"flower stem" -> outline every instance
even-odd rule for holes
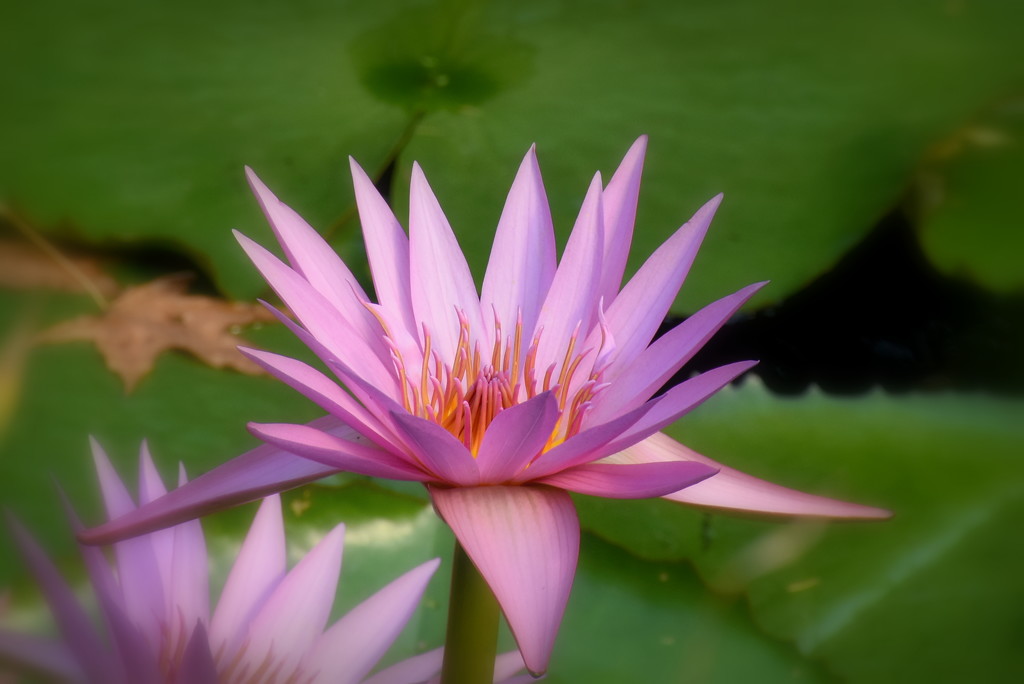
[[[457,540],[454,551],[445,652],[441,676],[441,684],[491,684],[497,647],[497,635],[499,619],[499,607],[489,587]]]

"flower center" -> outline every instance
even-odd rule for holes
[[[494,341],[489,354],[484,354],[479,340],[473,339],[467,317],[459,310],[459,333],[453,358],[447,361],[432,347],[430,330],[424,324],[422,361],[417,373],[407,365],[396,345],[392,344],[393,357],[402,393],[401,401],[408,412],[437,423],[456,437],[476,456],[488,426],[501,411],[548,391],[554,391],[558,403],[560,417],[543,451],[550,449],[578,432],[594,397],[604,386],[600,383],[601,369],[595,368],[584,382],[573,382],[583,361],[593,350],[577,351],[579,325],[570,338],[560,361],[542,369],[537,367],[537,356],[542,330],[538,329],[524,354],[523,326],[521,316],[517,318],[512,334],[505,336],[496,315]]]

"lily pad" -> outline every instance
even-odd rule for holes
[[[890,397],[877,393],[860,398],[834,399],[814,391],[798,399],[773,398],[757,383],[749,382],[741,388],[729,390],[675,425],[669,432],[695,449],[743,470],[797,488],[888,507],[896,516],[885,523],[826,523],[749,520],[706,514],[659,501],[633,502],[621,507],[590,499],[579,501],[585,527],[645,557],[690,560],[713,589],[747,596],[756,620],[771,634],[795,641],[802,653],[821,659],[851,682],[962,681],[973,676],[1012,682],[1023,672],[1009,645],[1019,630],[1020,575],[1024,572],[1024,553],[1009,543],[1024,520],[1024,429],[1019,424],[1020,402],[954,395]]]
[[[241,165],[250,163],[284,199],[333,239],[345,256],[359,257],[345,158],[350,153],[379,176],[400,152],[395,195],[400,200],[412,159],[422,161],[479,273],[514,167],[531,142],[538,142],[556,220],[564,238],[592,171],[610,170],[631,141],[644,132],[653,136],[632,267],[709,197],[724,190],[727,200],[677,310],[689,310],[755,279],[774,279],[759,301],[780,299],[826,269],[900,198],[924,150],[1024,76],[1015,29],[1024,18],[1019,3],[967,5],[873,0],[837,8],[803,0],[778,5],[655,0],[578,5],[550,2],[401,4],[312,2],[257,6],[246,2],[149,4],[104,0],[95,3],[21,4],[8,10],[0,30],[0,63],[18,66],[0,71],[5,106],[0,114],[0,196],[39,228],[111,245],[148,240],[178,246],[207,268],[223,292],[248,299],[263,288],[234,245],[228,229],[238,226],[262,239],[269,234],[242,182]]]
[[[859,3],[841,8],[810,2],[778,4],[637,2],[579,6],[521,3],[512,24],[535,46],[536,74],[478,107],[437,114],[423,121],[402,160],[420,160],[479,274],[515,166],[531,142],[536,142],[557,225],[564,240],[593,171],[601,168],[606,179],[634,137],[647,132],[651,138],[631,263],[633,268],[712,195],[723,191],[726,197],[676,310],[690,310],[756,279],[773,280],[754,303],[781,299],[827,269],[900,199],[925,148],[1020,79],[1024,70],[1016,38],[1008,27],[1024,20],[1023,8],[1009,5],[962,8],[925,3]],[[509,13],[495,10],[495,22],[509,22]]]
[[[316,226],[329,227],[353,201],[346,157],[354,154],[372,169],[381,164],[406,124],[407,114],[374,99],[360,84],[349,58],[349,42],[382,11],[355,2],[344,8],[332,2],[293,4],[209,3],[139,4],[112,0],[86,5],[68,1],[46,7],[24,4],[8,9],[0,34],[0,88],[6,95],[0,119],[0,145],[6,153],[0,174],[0,199],[19,209],[36,229],[67,233],[89,241],[115,245],[145,241],[174,244],[207,268],[224,293],[249,298],[264,289],[230,232],[235,227],[263,240],[270,234],[244,181],[243,166],[248,164]]]

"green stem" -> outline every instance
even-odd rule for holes
[[[453,555],[452,577],[445,651],[440,684],[491,684],[497,647],[497,635],[499,619],[499,607],[489,587],[457,540]]]

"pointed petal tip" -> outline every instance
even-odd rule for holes
[[[236,240],[242,247],[243,249],[247,249],[247,246],[257,245],[257,243],[243,233],[237,229],[232,229],[232,233]]]
[[[256,197],[262,209],[266,212],[267,208],[273,203],[279,201],[276,196],[251,168],[246,165],[245,172],[247,182],[251,190]]]
[[[372,185],[372,182],[368,175],[362,167],[352,155],[348,157],[350,169],[354,184],[363,184],[368,183]]]
[[[530,167],[534,170],[539,170],[539,164],[536,150],[537,146],[535,142],[531,144],[531,145],[525,155],[521,165]]]
[[[645,156],[649,138],[648,134],[641,134],[633,143],[630,147],[627,153],[627,157],[630,155],[637,155],[641,157]]]

